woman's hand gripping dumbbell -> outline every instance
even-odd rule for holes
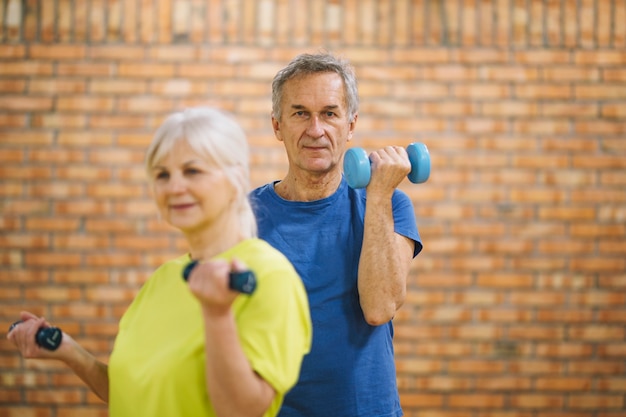
[[[37,345],[45,349],[52,351],[56,350],[60,345],[62,341],[62,331],[57,327],[40,327],[35,335],[35,341]],[[21,320],[13,323],[9,328],[8,333],[9,333],[17,326],[23,322]]]
[[[369,184],[371,176],[371,169],[370,160],[364,149],[360,148],[350,148],[344,156],[344,174],[349,186],[355,189],[360,188],[364,188]],[[415,143],[409,144],[406,150],[408,155],[411,166],[411,170],[407,178],[414,183],[423,183],[427,181],[430,175],[431,164],[430,157],[427,147],[422,143]]]
[[[229,282],[228,284],[229,288],[235,291],[249,295],[253,293],[256,288],[256,278],[254,274],[251,270],[245,270],[243,271],[231,271],[229,274]],[[188,281],[190,274],[198,264],[198,261],[194,260],[187,264],[182,273],[184,281]]]

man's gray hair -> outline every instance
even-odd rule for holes
[[[277,73],[272,82],[272,111],[274,119],[281,120],[282,112],[281,106],[284,85],[287,81],[299,76],[312,74],[333,72],[338,74],[342,78],[344,87],[346,105],[349,121],[353,121],[354,117],[358,113],[359,102],[357,82],[353,67],[345,60],[328,53],[319,53],[317,54],[301,54],[296,57],[284,68]]]

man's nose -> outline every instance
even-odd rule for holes
[[[308,126],[306,131],[307,135],[313,138],[318,138],[324,135],[323,123],[320,120],[319,116],[313,115],[310,119]]]

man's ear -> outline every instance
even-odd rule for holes
[[[352,119],[349,123],[349,127],[348,140],[349,142],[352,138],[353,134],[356,124],[358,117],[358,113],[355,113]]]
[[[272,126],[275,136],[277,140],[282,142],[283,141],[282,136],[282,134],[280,130],[280,123],[275,117],[273,113],[272,112],[271,118]]]

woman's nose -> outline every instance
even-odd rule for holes
[[[172,175],[169,180],[167,186],[167,191],[171,193],[180,193],[185,191],[186,190],[186,186],[184,178],[180,176],[176,175]]]

